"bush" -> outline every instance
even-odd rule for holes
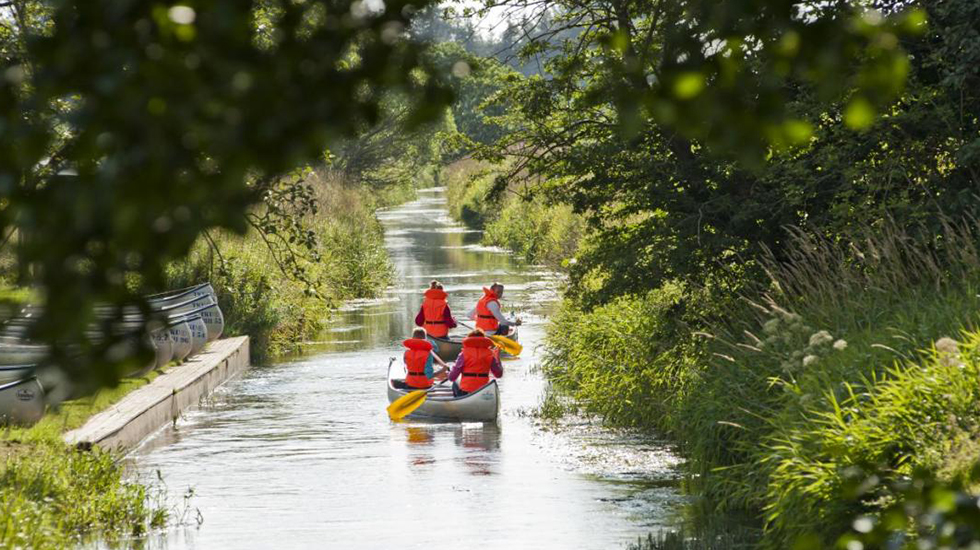
[[[472,228],[481,229],[496,216],[496,203],[488,200],[487,195],[493,183],[493,176],[487,164],[471,159],[462,159],[444,168],[438,181],[446,187],[448,209],[452,217]]]
[[[585,232],[585,222],[569,205],[550,201],[541,194],[526,198],[518,193],[506,192],[496,200],[488,197],[497,172],[490,164],[470,159],[463,159],[443,168],[440,180],[447,188],[447,201],[450,215],[469,227],[486,230],[481,241],[486,245],[502,247],[511,250],[528,262],[546,264],[554,268],[564,268],[564,261],[573,257]]]
[[[641,296],[620,297],[589,311],[568,299],[549,330],[546,370],[556,389],[573,394],[584,409],[615,423],[660,430],[676,438],[688,459],[695,486],[720,510],[750,510],[764,519],[766,545],[782,549],[801,537],[818,537],[827,545],[849,528],[855,514],[872,512],[891,498],[884,492],[858,502],[842,497],[850,467],[875,464],[900,477],[921,468],[942,479],[962,479],[980,448],[979,332],[980,289],[979,230],[971,221],[929,238],[889,226],[842,243],[796,234],[789,259],[764,261],[771,283],[764,288],[701,288],[674,282]]]
[[[331,311],[345,300],[375,297],[391,280],[392,270],[384,244],[383,229],[374,215],[375,201],[363,188],[344,186],[337,179],[321,176],[315,187],[319,190],[319,213],[307,222],[317,235],[319,262],[300,260],[300,264],[312,286],[282,272],[259,233],[253,230],[243,237],[228,235],[215,235],[213,247],[206,241],[200,242],[186,260],[171,265],[168,271],[168,284],[172,287],[186,286],[201,280],[210,280],[214,284],[226,322],[226,335],[250,335],[253,360],[257,362],[292,351],[322,331]]]
[[[143,535],[148,529],[163,526],[169,514],[166,508],[151,504],[147,488],[142,485],[123,481],[123,468],[111,454],[96,451],[88,452],[74,450],[59,442],[51,442],[18,447],[7,444],[3,450],[11,454],[0,467],[0,517],[4,518],[0,530],[0,547],[63,548],[76,545],[80,536],[95,533],[103,537]]]
[[[527,200],[513,197],[505,201],[497,217],[487,225],[483,238],[485,244],[506,248],[513,251],[528,262],[545,264],[555,268],[561,267],[565,261],[574,256],[584,232],[584,223],[581,218],[573,213],[570,206],[562,204],[546,204],[542,198]]]

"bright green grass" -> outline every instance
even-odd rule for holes
[[[623,297],[587,312],[568,299],[550,329],[545,370],[557,389],[575,398],[580,407],[613,423],[657,430],[674,438],[689,461],[693,484],[718,511],[747,510],[764,524],[764,545],[780,549],[803,537],[831,544],[857,514],[872,513],[889,500],[886,493],[858,503],[843,496],[848,471],[857,466],[900,478],[919,467],[945,480],[963,479],[977,457],[980,438],[980,258],[977,229],[957,227],[927,242],[891,228],[855,241],[849,248],[801,236],[789,263],[767,265],[773,283],[748,299],[675,282],[644,295]]]
[[[151,486],[125,480],[124,469],[114,454],[97,450],[79,451],[63,443],[61,437],[65,432],[83,425],[90,417],[117,402],[130,392],[149,383],[158,374],[154,372],[144,378],[123,380],[117,387],[100,391],[94,395],[63,403],[57,410],[50,411],[33,427],[5,427],[0,438],[0,548],[62,548],[74,545],[82,537],[99,537],[109,541],[118,536],[138,535],[167,523],[169,513],[162,494]]]

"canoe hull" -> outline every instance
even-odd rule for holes
[[[417,419],[462,422],[495,422],[499,412],[499,388],[496,380],[491,380],[487,385],[472,393],[462,397],[453,397],[451,387],[447,384],[431,391],[423,404],[409,415],[407,419]],[[392,384],[391,371],[389,371],[388,385],[388,397],[389,403],[411,392],[396,388]]]
[[[45,392],[35,376],[29,378],[0,385],[0,424],[6,424],[10,423],[26,425],[34,424],[43,416],[45,409]]]

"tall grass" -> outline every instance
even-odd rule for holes
[[[82,536],[97,536],[106,540],[144,534],[150,529],[162,526],[168,519],[168,510],[154,499],[145,485],[123,481],[123,468],[111,454],[97,451],[77,451],[56,441],[19,447],[4,446],[5,456],[0,468],[0,548],[64,548],[76,545]]]
[[[545,264],[553,268],[561,268],[566,260],[573,258],[585,231],[585,221],[573,212],[569,205],[552,202],[542,195],[526,196],[517,189],[509,189],[496,199],[491,199],[488,195],[494,180],[501,168],[471,159],[463,159],[443,168],[440,180],[447,188],[448,207],[451,215],[471,228],[484,229],[482,243],[509,249],[527,262]]]
[[[557,389],[577,397],[583,407],[614,422],[662,430],[677,439],[689,460],[693,482],[719,510],[751,510],[764,521],[766,545],[783,549],[797,539],[815,537],[828,545],[849,526],[849,517],[877,509],[887,494],[859,502],[841,498],[847,471],[856,465],[875,464],[898,477],[920,467],[946,478],[962,477],[980,449],[980,389],[977,345],[980,277],[980,226],[972,219],[946,226],[939,235],[918,234],[890,224],[846,241],[833,241],[794,231],[789,257],[763,259],[770,281],[739,297],[676,282],[643,296],[628,296],[588,312],[567,304],[550,329],[547,369]]]
[[[226,335],[248,334],[252,339],[253,360],[257,362],[292,351],[322,331],[332,309],[349,299],[375,297],[391,281],[392,269],[384,245],[382,228],[373,213],[379,201],[391,198],[376,199],[364,188],[347,185],[335,178],[322,174],[314,183],[318,193],[319,210],[316,215],[305,221],[317,234],[319,262],[300,260],[299,264],[314,287],[281,272],[261,236],[255,230],[243,237],[231,235],[215,235],[212,240],[216,247],[203,239],[187,258],[170,266],[168,274],[169,284],[174,287],[185,286],[206,278],[214,283],[226,321]]]

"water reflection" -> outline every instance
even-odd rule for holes
[[[500,446],[500,428],[495,424],[482,423],[484,424],[466,424],[457,426],[454,431],[455,441],[462,449],[461,460],[471,475],[487,476],[495,473],[493,469],[499,458],[497,451]]]

